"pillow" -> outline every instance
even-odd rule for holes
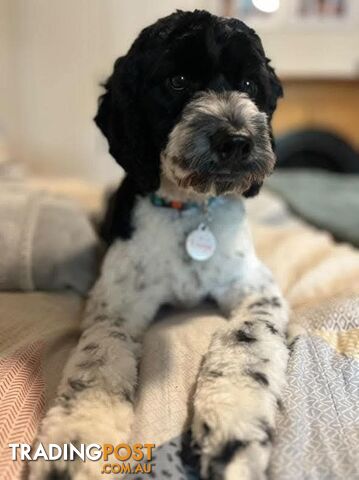
[[[40,290],[55,290],[72,289],[81,294],[85,294],[96,279],[99,255],[98,240],[89,220],[85,214],[75,202],[40,191],[35,191],[24,184],[4,181],[0,183],[0,290],[21,290],[25,291]]]

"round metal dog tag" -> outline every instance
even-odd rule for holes
[[[207,226],[201,223],[197,229],[191,232],[188,236],[186,240],[186,250],[189,256],[193,259],[199,261],[205,261],[212,257],[215,251],[216,247],[216,240],[213,234]]]

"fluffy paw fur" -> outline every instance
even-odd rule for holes
[[[193,442],[194,447],[199,451],[200,459],[200,472],[202,480],[260,480],[265,478],[265,472],[269,458],[272,435],[272,428],[263,420],[251,423],[241,422],[238,408],[225,406],[217,410],[217,416],[212,411],[209,417],[203,418],[198,412],[195,416],[192,428]]]
[[[43,422],[38,437],[38,442],[43,444],[45,450],[50,443],[61,445],[71,443],[77,448],[81,444],[97,444],[127,442],[133,417],[132,405],[113,401],[101,391],[87,392],[87,396],[79,397],[73,404],[57,405],[51,408]],[[29,480],[97,480],[101,475],[101,460],[97,461],[88,460],[84,462],[80,459],[73,461],[58,460],[54,461],[41,460],[31,462]]]

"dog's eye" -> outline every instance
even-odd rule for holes
[[[257,85],[253,82],[249,80],[242,80],[239,84],[239,90],[248,94],[250,98],[251,97],[255,97],[257,93]]]
[[[188,82],[185,76],[181,75],[177,75],[169,79],[170,86],[175,90],[177,91],[181,91],[185,89],[187,87],[188,83]]]

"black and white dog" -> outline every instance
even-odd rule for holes
[[[56,403],[44,420],[39,436],[41,443],[119,443],[129,439],[142,337],[162,304],[192,306],[209,297],[216,301],[228,321],[213,337],[202,364],[193,401],[192,441],[200,453],[200,473],[203,480],[265,479],[270,453],[276,412],[284,383],[288,352],[285,341],[288,314],[286,304],[270,273],[256,257],[246,221],[242,198],[257,194],[266,176],[272,172],[275,162],[270,121],[282,91],[280,83],[266,57],[260,40],[253,30],[237,19],[220,18],[203,11],[186,12],[178,11],[143,30],[126,55],[116,61],[113,73],[106,84],[95,121],[108,140],[110,152],[127,174],[112,203],[107,234],[113,241],[104,260],[101,275],[90,296],[79,343],[68,363]],[[80,480],[98,478],[99,469],[95,462],[34,462],[31,475],[33,480],[62,478]]]

